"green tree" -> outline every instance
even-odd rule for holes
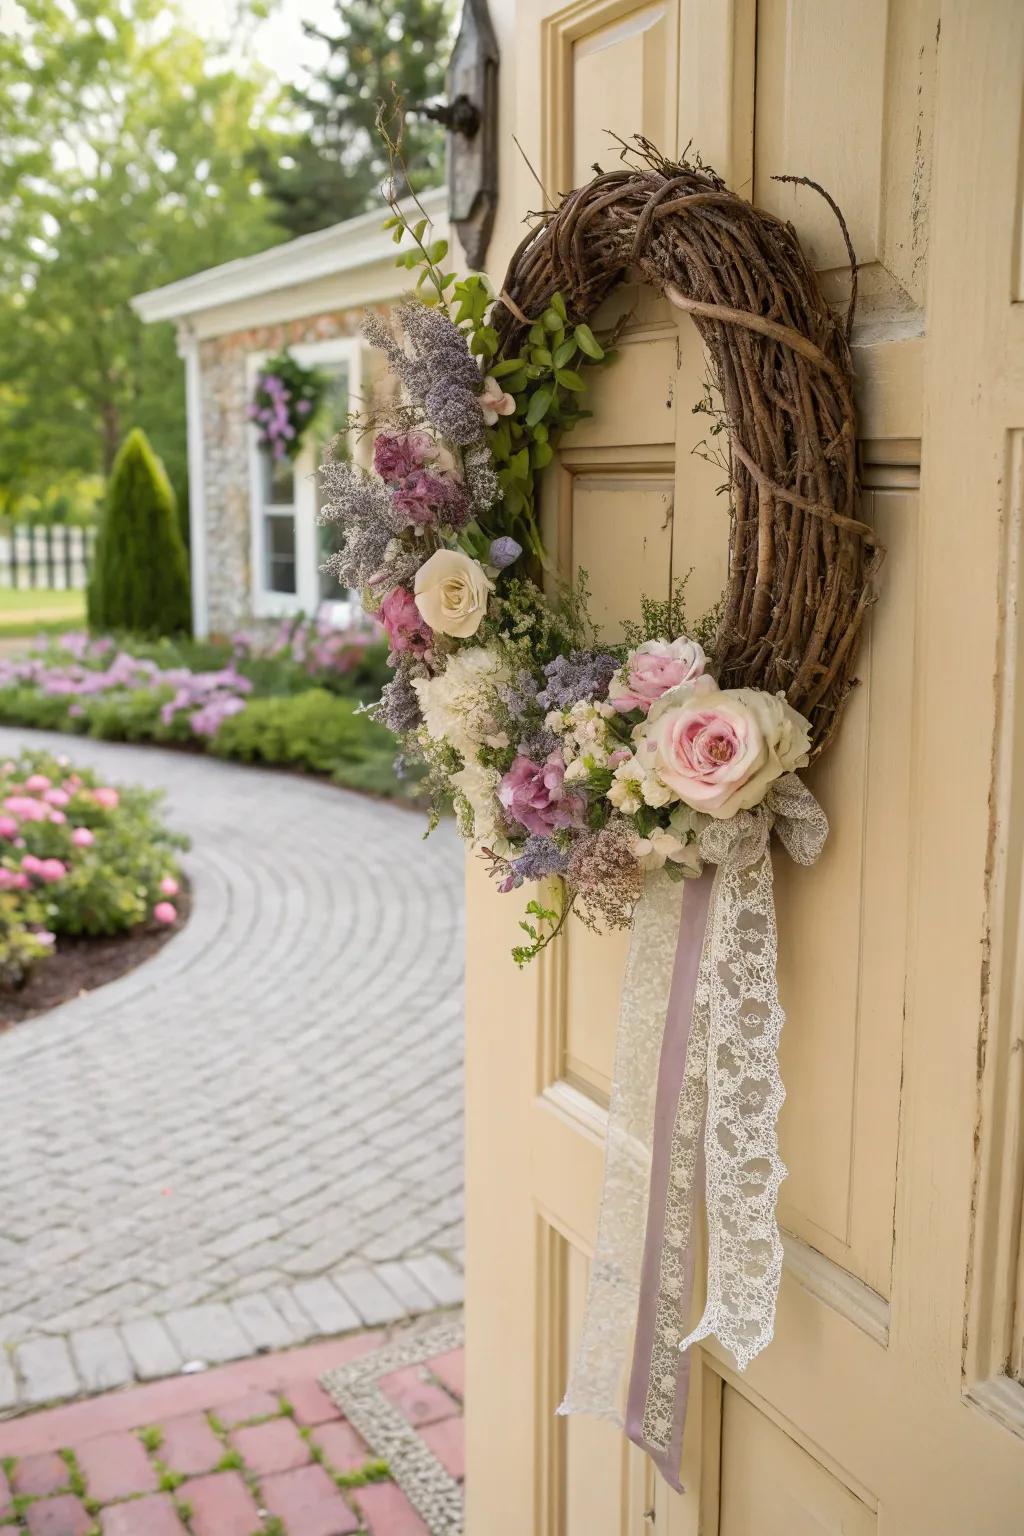
[[[88,593],[89,624],[94,628],[170,635],[190,629],[190,607],[187,556],[178,523],[174,493],[166,473],[143,432],[137,428],[128,435],[115,460],[109,483],[106,508],[101,522],[93,572]]]
[[[327,49],[326,61],[307,90],[294,88],[291,97],[309,121],[308,133],[295,138],[284,157],[273,158],[266,147],[257,152],[261,178],[278,207],[278,218],[294,236],[313,231],[370,209],[388,172],[388,158],[374,124],[379,106],[397,94],[410,106],[436,98],[443,91],[452,27],[453,0],[337,0],[339,30],[332,34],[305,23],[307,35],[317,38]],[[403,151],[411,188],[418,191],[440,184],[444,177],[444,132],[426,118],[408,117],[405,124]]]
[[[0,36],[0,507],[69,473],[109,472],[119,443],[132,425],[146,428],[177,487],[185,478],[183,373],[171,325],[144,327],[129,306],[132,295],[275,243],[282,235],[253,170],[255,151],[276,139],[282,103],[262,75],[228,66],[222,52],[184,28],[173,7],[158,0],[19,0],[12,27]]]

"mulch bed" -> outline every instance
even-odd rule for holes
[[[54,955],[37,965],[26,984],[16,992],[0,991],[0,1032],[116,979],[148,960],[183,927],[191,912],[191,891],[184,879],[175,901],[179,916],[175,923],[167,928],[154,923],[141,925],[128,933],[111,937],[59,937]]]

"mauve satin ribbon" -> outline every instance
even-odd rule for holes
[[[666,1481],[677,1491],[683,1492],[679,1471],[688,1397],[692,1350],[679,1355],[672,1428],[667,1446],[652,1445],[644,1433],[645,1406],[648,1395],[656,1314],[658,1308],[671,1148],[678,1103],[684,1078],[697,978],[716,868],[708,864],[699,878],[686,881],[670,994],[658,1070],[648,1210],[634,1349],[626,1406],[625,1428],[629,1439],[649,1454]],[[683,1282],[677,1304],[680,1340],[687,1333],[694,1278],[694,1245],[691,1240],[685,1256]],[[703,1130],[692,1198],[696,1199],[704,1184]]]

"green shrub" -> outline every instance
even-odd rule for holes
[[[361,763],[383,750],[392,758],[395,750],[387,732],[364,714],[357,714],[355,703],[319,688],[291,696],[250,699],[243,710],[223,722],[209,746],[214,755],[252,762],[299,767],[331,775],[340,768]]]
[[[172,902],[180,881],[176,853],[185,840],[167,830],[157,812],[161,795],[138,787],[113,788],[90,770],[75,770],[66,759],[29,751],[16,761],[9,760],[0,767],[0,986],[20,986],[34,963],[51,951],[56,935],[114,935],[149,921],[173,922],[177,914]]]
[[[172,634],[190,629],[190,608],[187,554],[179,530],[173,492],[166,475],[143,433],[137,428],[128,435],[115,460],[98,537],[94,569],[88,592],[88,621],[94,629],[129,630],[144,634]]]

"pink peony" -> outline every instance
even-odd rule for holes
[[[66,791],[60,788],[51,788],[44,791],[43,798],[46,803],[56,808],[62,808],[68,805],[70,797]]]
[[[13,887],[17,889],[27,889],[30,884],[29,874],[23,872],[19,872],[14,876]]]
[[[13,795],[6,798],[3,803],[4,807],[12,816],[23,820],[36,821],[45,819],[47,815],[47,808],[38,800],[30,796],[20,795]]]
[[[117,790],[111,787],[101,787],[92,790],[93,800],[104,809],[112,810],[117,808],[119,804],[119,794]]]
[[[33,774],[26,781],[25,787],[31,792],[36,793],[42,792],[50,788],[51,781],[47,776],[40,774]]]
[[[76,847],[83,848],[89,847],[93,845],[95,841],[94,833],[87,827],[76,827],[72,834],[72,842]]]
[[[176,909],[168,900],[155,904],[153,911],[153,918],[158,922],[165,925],[169,925],[175,922],[177,915]]]
[[[393,482],[400,481],[420,468],[432,458],[436,451],[436,443],[426,431],[414,430],[403,433],[379,433],[374,444],[374,468],[384,481]]]
[[[66,815],[62,810],[54,809],[49,812],[49,821],[55,825],[62,825],[66,823],[67,819]]]
[[[395,653],[405,651],[415,655],[423,655],[433,645],[433,631],[422,617],[412,594],[406,587],[395,587],[382,601],[378,616],[387,633],[391,651]]]
[[[162,894],[169,897],[176,896],[180,889],[178,880],[171,876],[165,876],[160,882],[159,888]]]
[[[435,523],[460,528],[470,519],[470,507],[468,495],[462,485],[455,481],[445,479],[427,470],[414,470],[394,492],[394,505],[405,514],[414,526],[427,526]]]
[[[540,765],[524,755],[518,755],[498,786],[497,797],[511,818],[530,832],[542,836],[548,835],[554,830],[580,824],[585,806],[584,797],[566,792],[564,785],[565,765],[559,753],[554,753]]]
[[[21,861],[21,868],[27,874],[41,874],[42,862],[35,854],[25,854]]]
[[[640,709],[646,714],[657,700],[672,688],[694,681],[706,671],[706,655],[697,642],[683,636],[671,642],[648,641],[629,654],[625,665],[616,672],[610,682],[608,698],[613,707],[623,713]]]
[[[12,888],[15,884],[16,878],[15,872],[6,867],[0,866],[0,890]]]
[[[37,872],[40,878],[48,883],[55,883],[63,879],[67,872],[66,866],[61,860],[54,858],[48,858],[41,861]]]
[[[0,816],[0,837],[11,839],[17,836],[18,830],[18,823],[12,816]]]

